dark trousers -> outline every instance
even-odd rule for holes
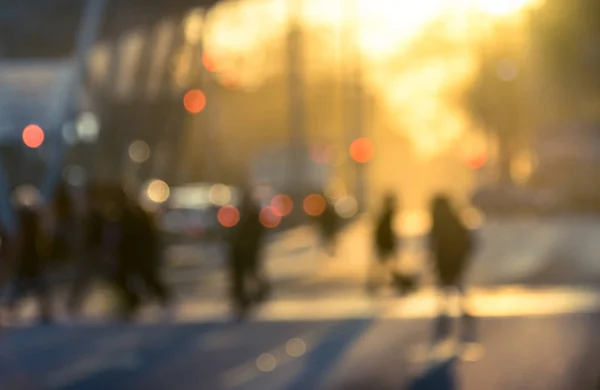
[[[43,322],[49,322],[52,317],[52,302],[47,283],[42,274],[36,274],[17,274],[14,281],[14,290],[9,299],[8,304],[9,311],[14,312],[18,301],[28,294],[32,293],[37,301],[40,313],[40,317]]]
[[[104,273],[100,263],[101,257],[100,250],[91,252],[82,259],[82,261],[78,266],[76,277],[69,294],[68,307],[73,312],[79,310],[84,301],[89,288],[94,279],[99,277],[103,277]]]
[[[168,304],[170,300],[170,295],[167,287],[160,275],[159,268],[151,264],[146,264],[142,265],[138,263],[136,267],[121,266],[117,271],[114,280],[115,285],[123,301],[125,314],[128,316],[134,313],[142,302],[141,292],[136,287],[135,282],[141,282],[146,291],[151,297],[155,298],[164,306]]]
[[[270,289],[269,284],[262,272],[257,256],[251,255],[244,255],[240,253],[233,256],[230,260],[229,268],[230,274],[230,292],[232,301],[238,310],[245,310],[253,303],[263,300],[267,295]]]

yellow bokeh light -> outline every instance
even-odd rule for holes
[[[158,179],[150,181],[147,187],[147,195],[149,199],[153,202],[158,203],[162,203],[166,202],[169,198],[170,194],[170,189],[167,183]]]
[[[222,184],[216,184],[210,187],[209,196],[210,202],[216,205],[221,206],[227,205],[231,201],[232,197],[232,193],[230,188],[226,185]]]
[[[256,365],[259,370],[263,372],[268,372],[273,371],[276,367],[277,363],[276,359],[273,355],[268,353],[264,353],[258,357],[256,361]]]
[[[358,203],[355,198],[350,196],[346,196],[338,200],[335,204],[335,209],[338,215],[344,219],[348,219],[354,217],[358,212]]]
[[[286,344],[286,351],[289,356],[294,357],[299,357],[305,354],[307,349],[306,343],[300,338],[294,338],[289,340]]]

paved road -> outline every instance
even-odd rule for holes
[[[528,220],[491,222],[480,231],[481,246],[469,276],[472,286],[469,305],[478,322],[469,343],[462,343],[457,309],[452,305],[453,330],[446,340],[433,342],[432,334],[436,322],[437,294],[429,285],[431,278],[426,271],[421,276],[424,285],[417,293],[401,298],[388,291],[373,299],[362,294],[369,249],[366,224],[356,224],[343,236],[338,256],[329,260],[314,250],[314,237],[308,229],[270,246],[267,265],[279,288],[271,301],[256,311],[248,324],[231,323],[227,306],[221,299],[225,287],[218,267],[177,260],[168,275],[182,300],[169,321],[162,320],[151,306],[134,325],[103,324],[94,317],[81,325],[57,325],[49,328],[21,327],[6,330],[0,337],[0,381],[2,389],[251,389],[502,389],[596,389],[600,375],[597,363],[600,357],[600,294],[594,287],[600,279],[596,233],[600,233],[600,220],[564,218],[548,221]],[[426,262],[426,254],[415,240],[407,242],[402,267],[410,271],[421,270]],[[207,282],[200,287],[193,287],[194,274]]]

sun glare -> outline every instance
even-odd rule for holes
[[[544,0],[422,0],[415,2],[386,0],[303,0],[298,18],[303,27],[305,63],[314,78],[313,68],[323,73],[322,77],[338,77],[330,73],[340,71],[331,61],[340,61],[341,55],[352,55],[352,42],[356,42],[364,68],[364,84],[381,102],[382,112],[378,113],[387,127],[410,139],[418,155],[432,156],[463,135],[469,124],[449,96],[459,88],[469,82],[475,68],[473,55],[477,40],[485,37],[495,19],[516,18],[526,9]],[[286,70],[285,55],[287,27],[287,9],[285,0],[246,0],[219,3],[207,14],[205,46],[222,73],[236,75],[236,86],[244,90],[255,90],[267,80],[284,74]],[[355,40],[343,36],[349,31],[356,36]],[[268,29],[263,23],[269,19]]]

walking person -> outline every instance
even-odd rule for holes
[[[398,213],[398,202],[397,197],[391,193],[384,197],[382,209],[375,224],[374,239],[375,261],[371,261],[367,284],[367,293],[374,294],[381,286],[391,284],[398,292],[403,294],[408,292],[415,287],[415,281],[414,277],[401,274],[396,269],[398,254],[398,237],[395,232],[394,227],[395,219]]]
[[[330,257],[334,257],[337,251],[337,237],[340,226],[340,220],[334,206],[330,201],[326,200],[325,207],[321,215],[317,216],[317,222],[321,236],[321,243],[326,252]]]
[[[367,286],[368,293],[374,293],[379,287],[392,281],[397,258],[397,239],[394,230],[394,221],[397,210],[397,198],[390,194],[385,197],[382,209],[376,222],[374,237],[374,243],[376,259],[371,264]]]
[[[52,322],[52,305],[50,293],[45,277],[46,265],[44,254],[45,242],[40,224],[40,217],[34,209],[23,206],[18,211],[18,226],[14,256],[13,277],[13,290],[8,303],[8,309],[12,318],[15,314],[18,302],[29,293],[33,293],[38,303],[40,323],[45,324]]]
[[[67,184],[61,181],[58,186],[54,196],[53,208],[54,226],[53,248],[52,249],[53,260],[62,263],[68,262],[72,254],[71,240],[70,239],[74,230],[74,208]]]
[[[432,226],[430,234],[430,248],[433,267],[436,273],[438,287],[440,295],[439,306],[439,316],[435,331],[435,339],[445,338],[450,331],[449,308],[450,293],[454,290],[459,292],[463,323],[463,337],[467,337],[472,331],[473,319],[470,315],[466,303],[464,280],[465,273],[468,267],[473,245],[471,234],[467,227],[463,224],[448,198],[440,195],[433,200],[431,209],[432,221]]]
[[[160,273],[161,259],[161,246],[159,240],[159,235],[152,217],[135,202],[122,193],[119,199],[122,206],[122,211],[119,223],[120,234],[117,251],[117,262],[115,280],[117,286],[123,298],[125,305],[123,315],[127,318],[131,318],[142,302],[143,292],[158,300],[164,309],[171,303],[171,297],[167,287]],[[144,291],[140,291],[140,287],[144,287]]]
[[[106,270],[103,263],[105,251],[103,246],[104,232],[106,222],[104,217],[102,208],[103,204],[100,187],[90,184],[86,190],[86,208],[81,222],[83,231],[83,250],[78,257],[77,275],[71,289],[68,305],[69,309],[72,314],[79,312],[84,301],[90,286],[95,279],[106,276]]]
[[[262,264],[262,253],[264,230],[259,217],[260,209],[249,190],[244,192],[240,208],[240,221],[234,228],[230,237],[230,250],[228,263],[230,278],[230,293],[235,312],[238,320],[244,319],[252,306],[266,299],[270,291],[270,286],[264,274]]]

